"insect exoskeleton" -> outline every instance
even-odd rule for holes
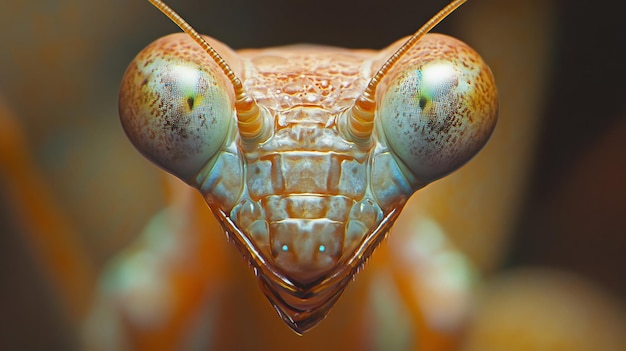
[[[407,200],[416,190],[464,165],[485,145],[495,126],[498,109],[497,93],[492,73],[477,53],[467,45],[448,36],[425,33],[465,1],[454,0],[414,34],[379,53],[324,47],[285,47],[254,53],[243,51],[239,56],[220,42],[200,35],[160,0],[149,0],[186,32],[161,38],[142,51],[131,64],[124,77],[120,97],[120,117],[131,142],[149,159],[199,190],[231,238],[257,272],[261,288],[286,323],[300,334],[322,320],[350,281],[385,236]]]

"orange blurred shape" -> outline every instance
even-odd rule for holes
[[[467,351],[516,350],[559,351],[589,351],[593,350],[614,351],[626,350],[626,310],[623,302],[592,282],[564,272],[539,268],[526,268],[505,273],[487,284],[481,295],[474,320],[469,329],[464,349]]]

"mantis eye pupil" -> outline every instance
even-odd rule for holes
[[[419,99],[419,106],[421,110],[424,110],[428,102],[428,98],[422,95]]]
[[[191,96],[187,98],[187,104],[189,108],[189,110],[192,110],[194,106],[194,97]]]

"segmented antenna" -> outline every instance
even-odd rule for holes
[[[348,126],[350,135],[357,140],[368,140],[372,133],[373,127],[375,108],[375,103],[374,99],[377,86],[393,65],[410,49],[427,33],[439,23],[467,0],[454,0],[446,6],[428,21],[403,44],[381,67],[370,81],[364,92],[356,99],[355,103],[348,113]]]
[[[244,89],[241,81],[234,73],[229,65],[195,29],[170,7],[161,0],[147,0],[154,6],[176,24],[182,30],[201,46],[204,51],[213,59],[230,81],[233,86],[236,98],[235,106],[238,118],[239,133],[244,140],[253,141],[257,139],[264,131],[264,120],[261,115],[259,107],[255,100],[246,93]]]

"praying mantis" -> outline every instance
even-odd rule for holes
[[[187,203],[188,199],[184,197],[188,195],[181,195],[182,194],[186,194],[185,190],[181,190],[178,186],[179,185],[173,185],[174,188],[178,191],[179,191],[179,195],[175,196],[176,199],[173,201],[179,204],[183,203]],[[184,215],[188,215],[189,213],[190,212],[185,213],[183,210],[183,213],[177,212],[180,215],[179,218],[183,218]],[[212,253],[216,256],[212,257],[217,260],[220,254],[216,252]],[[214,233],[215,232],[219,232],[219,228],[213,228]],[[202,206],[204,204],[200,203],[195,204],[198,206]],[[136,337],[135,341],[140,340],[142,339]],[[361,278],[357,279],[357,284],[359,279],[366,279],[365,277]],[[381,251],[380,256],[384,255],[383,251],[382,253]],[[252,280],[251,276],[248,276],[249,279]],[[316,330],[314,328],[314,330],[310,332],[312,333]],[[205,212],[204,216],[208,215]],[[323,324],[319,326],[321,328]],[[209,227],[212,225],[208,225]],[[181,202],[176,202],[179,201]],[[374,257],[376,256],[375,254]],[[367,268],[366,271],[367,273]],[[215,273],[218,274],[220,273]],[[264,311],[267,312],[269,311]]]
[[[498,103],[494,79],[488,67],[472,49],[455,39],[424,34],[465,1],[453,1],[402,44],[376,55],[314,47],[271,49],[255,53],[240,52],[241,59],[210,38],[206,40],[160,0],[150,1],[187,33],[164,38],[141,52],[126,72],[120,92],[120,115],[123,127],[137,149],[162,168],[200,190],[227,233],[252,266],[263,291],[284,321],[297,333],[303,333],[321,321],[386,234],[412,193],[462,166],[485,145],[495,125]]]

